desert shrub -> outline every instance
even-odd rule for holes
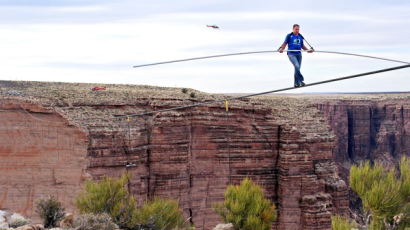
[[[44,227],[47,228],[56,227],[57,223],[64,217],[65,213],[65,211],[60,202],[52,196],[48,196],[50,197],[43,198],[38,201],[36,205],[36,213],[39,215],[43,222]]]
[[[159,229],[163,230],[182,229],[186,229],[189,227],[187,223],[184,219],[183,214],[181,210],[177,201],[173,200],[168,200],[160,198],[155,198],[142,205],[142,207],[138,211],[138,222],[140,225],[141,229]]]
[[[129,180],[129,174],[124,174],[118,179],[106,177],[99,181],[87,181],[85,184],[85,189],[81,195],[77,198],[76,203],[77,208],[79,209],[81,213],[87,213],[100,214],[107,213],[118,226],[123,229],[132,229],[137,225],[136,220],[136,212],[137,210],[136,201],[134,197],[130,195],[126,187]]]
[[[30,223],[30,221],[22,216],[22,215],[14,213],[15,214],[11,215],[9,222],[9,226],[12,228],[17,228],[26,225]]]
[[[75,218],[73,226],[75,230],[113,230],[118,229],[118,226],[112,221],[111,217],[107,214],[103,213],[104,214],[83,214]]]
[[[410,159],[403,157],[400,162],[399,166],[400,170],[398,171],[393,168],[389,169],[385,169],[383,165],[378,163],[372,165],[368,162],[367,162],[352,166],[350,172],[350,187],[358,194],[361,199],[365,213],[370,221],[369,225],[369,229],[404,229],[409,222],[410,214]]]
[[[197,95],[193,92],[191,92],[190,95],[191,98],[195,98],[196,96]]]
[[[355,223],[351,221],[347,218],[340,216],[336,215],[331,217],[332,223],[332,230],[351,230],[352,228],[356,228],[356,224]]]
[[[12,228],[16,228],[29,224],[30,222],[26,220],[26,221],[21,220],[17,220],[11,223],[9,223],[9,227]]]
[[[186,88],[182,88],[181,91],[182,93],[186,94],[188,91],[188,89]]]
[[[264,193],[262,189],[259,185],[255,184],[248,178],[246,178],[238,185],[230,185],[226,190],[224,196],[225,199],[223,203],[217,204],[215,205],[214,209],[222,218],[225,223],[232,223],[237,230],[267,230],[271,229],[272,222],[276,219],[276,213],[274,204],[269,200],[264,198]]]

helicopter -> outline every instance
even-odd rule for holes
[[[215,29],[221,29],[216,25],[206,25],[207,27]]]

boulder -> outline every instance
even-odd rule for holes
[[[0,210],[0,216],[5,216],[9,213],[7,211]]]
[[[73,225],[74,219],[74,215],[71,213],[66,213],[64,217],[60,222],[59,226],[63,228],[72,227]]]
[[[35,224],[37,225],[25,225],[17,228],[14,230],[44,230],[44,229],[43,225],[39,224]]]
[[[234,230],[233,224],[229,223],[227,224],[219,224],[212,230]]]
[[[8,212],[2,211],[0,209],[0,229],[5,229],[9,228],[9,224],[7,222],[7,217],[6,219],[7,213]]]
[[[5,217],[0,217],[0,229],[8,229],[9,227],[9,225],[5,220],[1,219]]]

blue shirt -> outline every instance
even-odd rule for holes
[[[301,50],[303,46],[303,36],[299,35],[301,34],[295,35],[292,33],[291,33],[287,35],[284,42],[287,43],[288,47],[288,50]],[[301,52],[299,51],[289,51],[286,53],[291,54],[301,54]]]

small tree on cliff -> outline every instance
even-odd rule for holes
[[[270,230],[273,221],[276,220],[276,213],[274,204],[269,200],[264,198],[264,193],[261,187],[255,184],[248,178],[246,178],[238,185],[229,185],[224,195],[225,201],[222,203],[215,205],[214,209],[223,219],[224,223],[232,223],[235,229],[246,230]]]
[[[345,217],[336,215],[331,217],[332,223],[332,230],[349,230],[354,229],[358,226],[354,222]]]
[[[369,227],[371,229],[403,229],[410,224],[410,159],[406,157],[403,157],[400,162],[400,169],[398,173],[395,169],[385,170],[382,164],[377,163],[372,166],[368,161],[357,166],[353,165],[350,171],[350,187],[358,194],[362,201],[365,213],[368,217]]]
[[[62,205],[57,199],[52,196],[48,196],[48,197],[38,200],[36,204],[36,213],[39,215],[43,222],[44,227],[47,228],[52,227],[56,227],[58,222],[63,218],[65,214],[65,210]]]
[[[138,211],[137,219],[141,229],[159,229],[163,230],[186,229],[192,229],[188,221],[184,219],[182,210],[181,210],[177,201],[175,200],[168,200],[157,197],[144,203]]]
[[[80,195],[76,201],[76,204],[81,213],[87,213],[100,214],[107,213],[120,228],[125,229],[134,229],[137,224],[137,207],[135,198],[128,193],[127,186],[129,179],[129,174],[124,174],[121,178],[117,179],[106,177],[99,181],[87,181],[85,184],[85,191]]]

